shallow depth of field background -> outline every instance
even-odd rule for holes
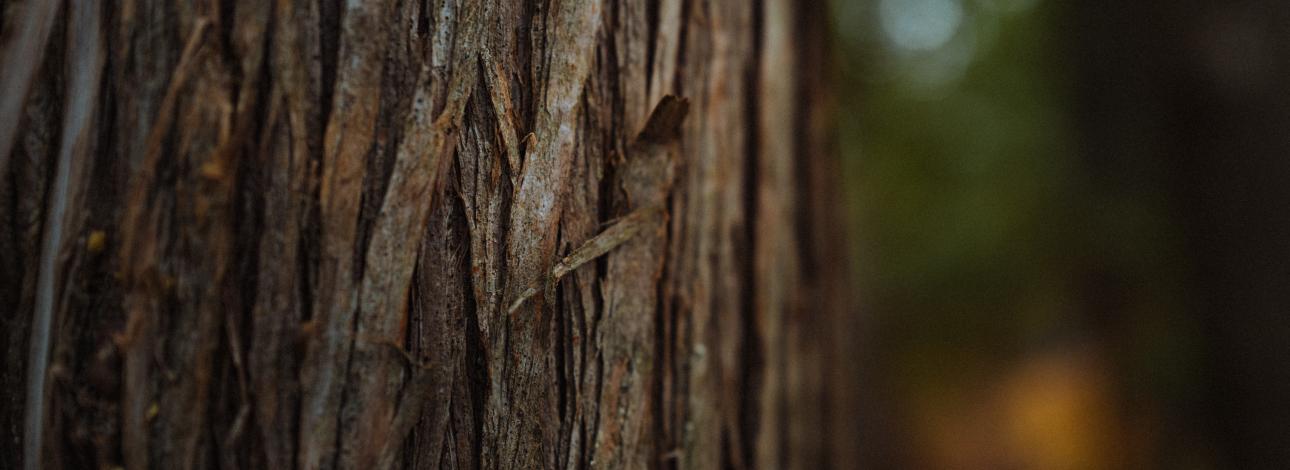
[[[986,469],[1207,468],[1220,467],[1193,411],[1204,362],[1200,356],[1198,325],[1183,311],[1189,297],[1179,278],[1186,269],[1177,226],[1170,218],[1155,170],[1146,160],[1105,162],[1079,142],[1071,38],[1080,33],[1064,26],[1067,3],[1048,0],[837,0],[833,1],[847,203],[864,324],[866,415],[863,442],[868,468]]]

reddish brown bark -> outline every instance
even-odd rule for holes
[[[33,445],[47,468],[674,468],[851,466],[849,372],[840,362],[848,345],[836,205],[822,2],[717,0],[373,1],[61,2],[42,54],[22,52],[42,31],[14,34],[49,2],[2,2],[4,79],[31,90],[1,122],[18,122],[0,181],[5,354],[0,461],[17,468]],[[43,321],[51,325],[47,348],[38,341]],[[47,309],[38,300],[43,288],[54,294]]]

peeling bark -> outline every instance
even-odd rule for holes
[[[4,304],[0,460],[6,468],[54,468],[810,468],[853,465],[847,426],[850,376],[838,370],[848,344],[836,222],[823,7],[817,2],[706,0],[543,0],[217,1],[27,2],[1,2],[4,100],[0,100],[0,152],[0,299]]]

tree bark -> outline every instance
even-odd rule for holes
[[[296,1],[2,0],[0,135],[0,292],[4,315],[0,461],[7,468],[647,468],[812,468],[853,464],[852,362],[837,206],[827,39],[822,2],[779,0],[444,0]]]

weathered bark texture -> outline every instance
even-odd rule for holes
[[[836,189],[823,2],[780,0],[207,0],[0,0],[0,41],[0,298],[5,366],[0,377],[0,467],[172,469],[201,468],[810,468],[851,465],[853,426],[842,258],[833,193]]]

